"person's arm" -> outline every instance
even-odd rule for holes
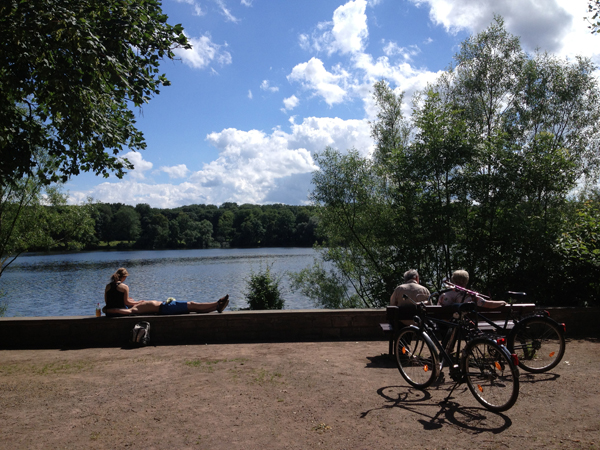
[[[497,301],[484,299],[478,296],[476,300],[477,305],[482,308],[491,309],[498,308],[506,305],[506,302],[502,301]]]
[[[103,312],[107,315],[131,315],[134,313],[132,309],[116,308],[105,308],[107,307],[103,308]]]
[[[129,290],[128,286],[122,283],[117,286],[117,289],[122,292],[123,292],[124,298],[124,304],[129,307],[133,307],[140,303],[139,301],[135,301],[134,299],[130,298],[129,297]]]
[[[390,306],[398,306],[398,304],[396,300],[396,290],[394,290],[394,291],[390,298]]]

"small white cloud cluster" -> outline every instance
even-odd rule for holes
[[[175,48],[174,52],[183,62],[193,68],[200,69],[206,68],[213,62],[223,66],[232,63],[232,59],[231,54],[223,49],[223,46],[213,43],[210,36],[206,35],[198,38],[188,37],[188,41],[192,45],[192,49]]]

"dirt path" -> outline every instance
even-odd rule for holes
[[[600,344],[596,341],[568,341],[564,361],[550,373],[532,376],[521,371],[521,391],[516,405],[504,414],[491,413],[478,405],[464,385],[457,387],[449,404],[440,404],[453,386],[448,382],[423,392],[409,388],[393,363],[381,354],[387,350],[387,342],[345,342],[148,347],[134,350],[112,349],[0,351],[0,449],[8,449],[186,449],[417,449],[550,449],[600,449]]]

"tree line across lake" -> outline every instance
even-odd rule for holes
[[[123,248],[155,249],[176,248],[185,248],[192,249],[218,247],[279,247],[288,246],[311,247],[316,241],[316,206],[298,206],[278,204],[260,205],[225,203],[219,206],[199,204],[167,209],[152,208],[147,204],[139,204],[134,207],[118,203],[96,203],[91,206],[91,215],[94,220],[93,232],[84,244],[86,249],[105,248],[111,244]]]

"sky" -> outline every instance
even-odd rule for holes
[[[318,169],[314,156],[329,146],[344,151],[355,149],[367,157],[374,149],[369,126],[376,113],[372,99],[372,85],[384,78],[394,90],[405,93],[405,114],[411,114],[410,98],[448,68],[462,41],[490,26],[495,13],[503,17],[508,32],[520,37],[523,48],[530,53],[540,49],[571,60],[578,55],[589,57],[600,66],[600,36],[591,35],[584,18],[587,14],[587,0],[295,0],[163,0],[163,11],[168,15],[170,24],[182,24],[193,49],[176,51],[178,59],[163,61],[161,69],[172,83],[142,108],[134,110],[138,127],[145,135],[147,150],[121,153],[136,167],[121,179],[84,174],[73,178],[64,186],[70,203],[80,203],[89,198],[107,203],[146,204],[158,208],[174,208],[182,205],[235,203],[308,205],[312,173]]]

